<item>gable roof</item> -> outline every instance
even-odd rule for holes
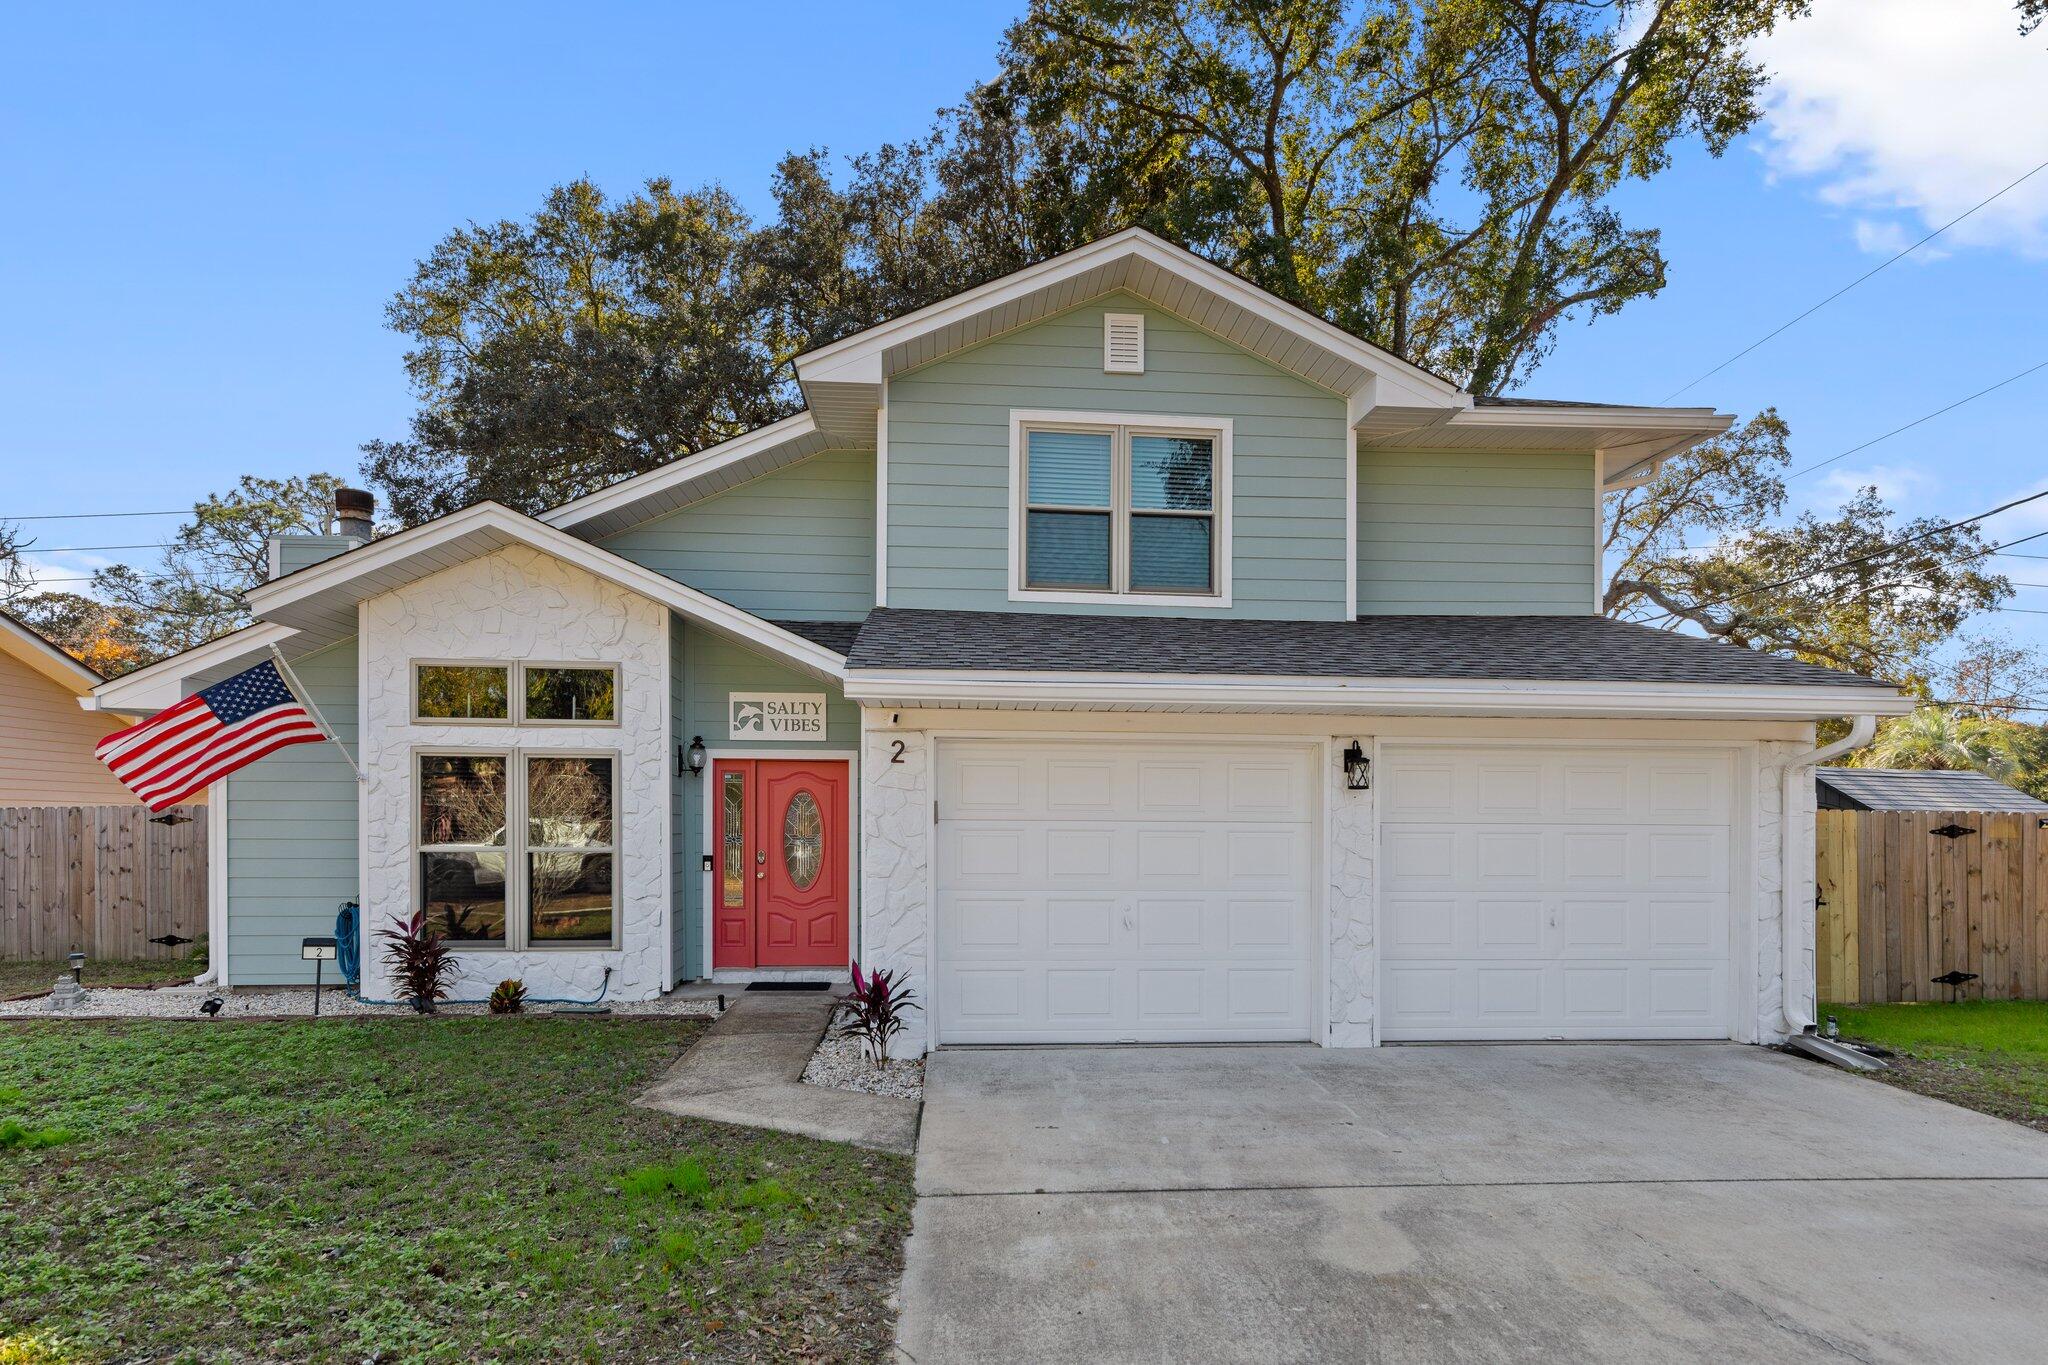
[[[0,650],[77,696],[85,695],[106,679],[100,673],[81,662],[33,629],[8,613],[0,612]]]
[[[1968,811],[2048,813],[2048,804],[1979,772],[1824,767],[1816,769],[1816,783],[1825,808],[1831,795],[1838,800],[1832,808],[1880,811]]]

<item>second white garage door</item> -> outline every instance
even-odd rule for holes
[[[1733,761],[1725,751],[1417,746],[1385,748],[1380,776],[1382,877],[1381,1037],[1389,1041],[1449,1039],[1722,1038],[1728,1036],[1731,812]]]
[[[955,741],[939,746],[934,992],[938,1041],[945,1043],[1300,1040],[1310,1037],[1314,950],[1311,924],[1314,799],[1312,749],[1211,745],[1199,749],[1123,742]]]

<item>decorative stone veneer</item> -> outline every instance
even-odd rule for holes
[[[1815,990],[1814,934],[1814,786],[1812,766],[1801,768],[1792,811],[1783,811],[1783,759],[1810,746],[1782,741],[1768,741],[1758,744],[1754,806],[1756,993],[1751,1035],[1742,1041],[1782,1042],[1788,1034],[1782,1008],[1787,987],[1784,975],[1783,932],[1791,931],[1802,945],[1800,979],[1791,984],[1796,999],[1803,998],[1810,1014]],[[1785,924],[1783,888],[1783,841],[1786,837],[1795,841],[1795,866],[1803,871],[1795,889],[1794,924]]]
[[[362,760],[367,778],[363,802],[364,994],[389,999],[393,993],[375,933],[411,913],[414,901],[414,754],[417,749],[617,751],[620,949],[458,952],[457,998],[482,997],[501,978],[520,976],[536,997],[587,998],[598,993],[606,966],[612,967],[611,999],[644,1001],[667,989],[664,955],[670,910],[665,835],[669,825],[666,724],[668,614],[665,608],[534,550],[513,546],[366,601],[360,611]],[[613,663],[619,666],[618,726],[450,725],[412,722],[411,664],[418,659]]]
[[[1374,894],[1374,793],[1349,789],[1337,754],[1351,737],[1335,740],[1323,763],[1328,803],[1328,1016],[1325,1043],[1334,1047],[1372,1046],[1376,989],[1376,932]]]
[[[862,837],[860,914],[861,920],[860,957],[865,967],[890,969],[909,985],[923,1009],[913,1011],[895,1050],[905,1057],[922,1056],[929,1048],[930,985],[928,963],[932,915],[930,814],[933,806],[932,741],[924,732],[869,728],[864,712],[860,805]]]

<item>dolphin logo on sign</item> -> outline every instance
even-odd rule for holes
[[[824,740],[827,736],[825,694],[773,694],[729,693],[729,738],[736,739]]]

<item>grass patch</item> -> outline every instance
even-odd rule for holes
[[[83,982],[84,986],[141,986],[184,983],[207,969],[204,959],[89,959],[84,969]],[[62,961],[0,959],[0,1000],[47,992],[59,976],[68,975],[68,965]]]
[[[2048,1001],[1969,1001],[1949,1004],[1824,1005],[1822,1013],[1835,1015],[1844,1036],[1894,1052],[1891,1070],[1878,1078],[1904,1088],[2048,1131]]]
[[[0,1361],[230,1358],[440,1360],[884,1359],[911,1198],[910,1161],[805,1139],[682,1120],[628,1104],[704,1027],[686,1019],[567,1020],[537,1017],[380,1021],[17,1023],[0,1026],[0,1124],[71,1135],[61,1144],[0,1147]]]

